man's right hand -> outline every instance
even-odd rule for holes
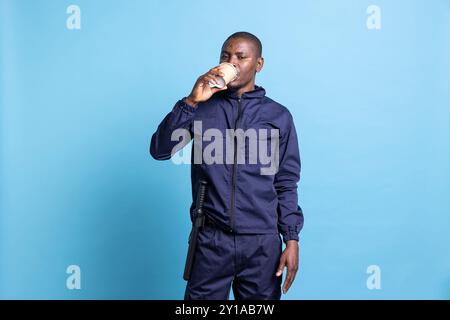
[[[212,95],[219,91],[226,90],[227,86],[220,88],[215,87],[211,88],[209,85],[209,82],[217,84],[217,80],[215,76],[223,76],[223,73],[219,69],[219,67],[214,67],[216,68],[211,69],[206,73],[200,76],[197,80],[189,96],[185,100],[186,103],[194,107],[196,107],[198,103],[208,100]]]

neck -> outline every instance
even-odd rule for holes
[[[251,82],[244,86],[235,90],[236,95],[239,97],[241,97],[243,93],[255,90],[255,86],[254,81],[251,81]]]

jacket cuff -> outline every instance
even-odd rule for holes
[[[299,241],[299,236],[300,228],[297,226],[290,226],[285,230],[281,231],[282,237],[285,244],[290,240],[294,240]]]
[[[183,111],[189,114],[192,114],[196,111],[197,107],[194,107],[186,103],[185,100],[188,97],[184,97],[178,101],[179,106],[182,110]]]

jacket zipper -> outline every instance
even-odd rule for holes
[[[228,231],[232,232],[234,228],[235,200],[236,179],[237,161],[237,142],[236,131],[241,114],[242,110],[241,109],[241,99],[239,96],[238,101],[238,113],[237,117],[235,121],[234,130],[234,160],[232,170],[232,182],[231,203],[231,210],[230,219],[231,223],[230,230]]]

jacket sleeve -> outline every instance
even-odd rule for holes
[[[152,136],[149,150],[152,157],[157,160],[165,160],[170,159],[173,154],[184,146],[190,141],[191,135],[185,140],[183,145],[176,150],[174,148],[179,145],[179,141],[172,141],[171,137],[174,130],[179,129],[186,129],[186,132],[192,133],[192,123],[194,119],[195,111],[198,107],[193,107],[185,103],[184,98],[177,101],[177,102],[171,111],[165,117],[159,125],[156,131]]]
[[[298,141],[294,122],[291,114],[289,114],[289,122],[287,125],[287,129],[284,135],[280,137],[279,156],[279,167],[278,171],[275,175],[274,184],[278,197],[278,229],[282,236],[285,243],[289,240],[299,240],[299,233],[303,226],[304,219],[302,210],[298,203],[297,183],[300,181],[300,171],[301,167]]]

